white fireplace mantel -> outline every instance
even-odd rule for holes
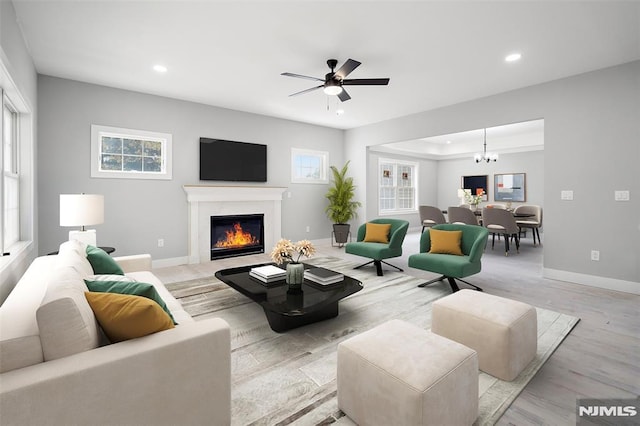
[[[187,185],[183,186],[187,196],[188,208],[189,246],[189,263],[192,264],[210,261],[210,216],[245,214],[264,214],[264,242],[265,248],[272,247],[281,236],[281,209],[282,195],[287,188],[283,187],[249,186],[224,186]]]

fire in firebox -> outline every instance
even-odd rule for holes
[[[232,229],[225,230],[225,237],[218,240],[214,245],[215,248],[232,248],[258,244],[260,243],[259,239],[255,236],[254,236],[249,232],[245,232],[242,227],[241,224],[236,222],[233,225]]]

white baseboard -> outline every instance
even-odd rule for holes
[[[547,268],[543,268],[543,277],[546,278],[574,283],[582,285],[601,288],[639,295],[640,295],[640,283],[636,282],[621,280],[610,278],[583,274]]]
[[[189,263],[189,258],[186,256],[182,257],[178,257],[172,258],[152,260],[152,268],[159,268],[177,266],[187,264]]]

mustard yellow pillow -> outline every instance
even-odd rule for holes
[[[157,302],[141,296],[94,292],[85,292],[85,296],[103,330],[112,343],[144,336],[156,332],[174,328],[173,321]]]
[[[431,245],[429,253],[449,254],[462,256],[461,245],[462,231],[453,231],[439,230],[431,228],[427,231],[429,232]]]
[[[391,227],[391,224],[386,224],[366,223],[364,242],[368,242],[389,243],[389,235]]]

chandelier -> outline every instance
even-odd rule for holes
[[[486,147],[486,127],[484,130],[484,144],[483,153],[477,153],[474,155],[474,159],[476,163],[478,163],[482,161],[484,161],[488,163],[493,161],[495,163],[498,159],[498,154],[496,153],[488,153]]]

